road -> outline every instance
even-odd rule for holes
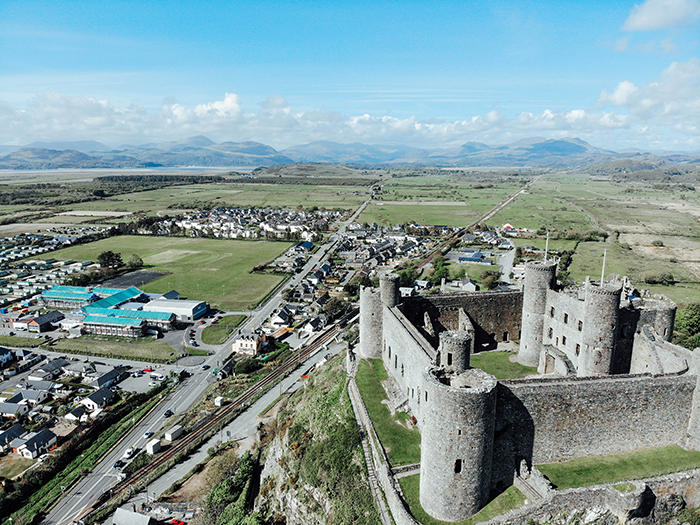
[[[157,434],[168,427],[162,413],[169,409],[175,413],[187,411],[210,385],[212,380],[210,371],[204,371],[200,365],[190,370],[195,374],[186,380],[167,398],[157,405],[156,409],[132,430],[105,458],[90,474],[68,492],[65,496],[49,513],[42,523],[46,525],[65,525],[69,523],[117,481],[118,471],[114,467],[115,462],[123,456],[127,449],[134,445],[144,447],[147,441],[143,434],[148,430]],[[340,241],[340,235],[360,215],[372,198],[362,204],[354,214],[340,225],[338,231],[329,238],[310,258],[300,273],[294,275],[285,286],[293,287],[300,283],[311,271],[319,266],[335,249]],[[255,310],[241,328],[251,330],[260,327],[273,311],[279,308],[283,301],[280,289],[265,303]],[[234,332],[228,340],[218,347],[207,345],[204,349],[214,351],[212,355],[203,358],[205,364],[212,368],[220,366],[230,353],[231,343],[238,333]],[[165,482],[169,486],[172,482],[169,475]],[[234,429],[232,435],[239,435],[234,432],[245,432]],[[258,415],[254,410],[248,410],[251,414]]]

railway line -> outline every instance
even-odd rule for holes
[[[342,329],[338,324],[334,324],[309,345],[299,350],[295,354],[269,374],[253,385],[229,404],[225,406],[179,440],[173,443],[168,450],[155,456],[149,463],[135,472],[130,476],[120,481],[109,490],[100,495],[92,505],[84,510],[77,522],[85,521],[91,514],[121,497],[126,491],[130,491],[135,480],[143,479],[167,463],[216,428],[221,424],[228,423],[227,418],[238,409],[245,408],[259,394],[263,392],[336,337]]]

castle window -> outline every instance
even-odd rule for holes
[[[461,459],[457,459],[455,462],[454,471],[456,474],[461,472],[462,468],[462,461]]]
[[[555,346],[559,346],[559,339],[558,336],[555,340]]]
[[[388,350],[388,356],[390,360],[391,357],[391,348],[389,345]]]
[[[583,324],[581,320],[579,320],[578,323],[578,331],[582,331]]]
[[[452,365],[453,358],[453,354],[452,353],[448,353],[447,356],[447,365],[450,366]]]
[[[411,389],[411,398],[414,398],[414,389]]]
[[[555,310],[554,306],[553,308],[552,306],[550,309],[550,317],[554,318]]]
[[[566,336],[562,336],[562,345],[566,345]]]
[[[462,435],[462,430],[460,429],[458,429],[458,435]]]
[[[566,313],[564,313],[563,320],[564,324],[567,324],[568,322],[568,314]]]
[[[398,356],[396,355],[394,355],[395,359],[394,360],[394,364],[395,370],[398,366],[398,362],[397,360]]]
[[[425,402],[429,401],[428,400],[428,393],[429,392],[425,391]]]
[[[580,344],[576,344],[575,355],[578,356],[579,356],[580,352]]]
[[[509,334],[506,330],[503,334],[502,341],[507,342],[509,337]]]
[[[553,328],[550,327],[548,331],[548,337],[551,339],[553,336]]]
[[[402,363],[401,370],[401,377],[404,377],[404,366]]]

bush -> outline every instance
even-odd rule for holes
[[[248,374],[254,372],[262,367],[262,364],[257,360],[253,358],[244,358],[235,364],[234,370],[236,374]]]

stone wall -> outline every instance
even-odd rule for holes
[[[467,313],[473,324],[475,332],[475,340],[474,351],[495,348],[496,343],[504,340],[519,339],[522,315],[523,294],[519,291],[506,291],[504,292],[489,292],[457,293],[444,296],[421,296],[405,298],[401,309],[409,320],[416,326],[424,326],[423,316],[426,311],[437,328],[435,336],[425,333],[425,337],[436,348],[438,344],[437,338],[439,333],[446,330],[457,330],[459,326],[459,313],[461,308]]]
[[[499,382],[494,448],[494,471],[492,478],[494,486],[502,487],[512,484],[513,474],[523,459],[534,464],[561,461],[577,458],[685,443],[693,396],[697,379],[694,375],[680,374],[665,376],[617,376],[601,378],[563,378],[503,381]]]
[[[649,326],[644,326],[636,336],[634,342],[630,366],[630,373],[635,374],[647,373],[656,374],[665,374],[684,371],[689,369],[692,359],[693,352],[668,342]]]
[[[383,321],[384,329],[384,341],[382,357],[386,370],[395,380],[401,389],[401,393],[405,396],[414,415],[422,425],[421,396],[423,389],[423,373],[431,363],[436,354],[435,350],[429,346],[421,334],[408,320],[398,308],[385,308]]]

